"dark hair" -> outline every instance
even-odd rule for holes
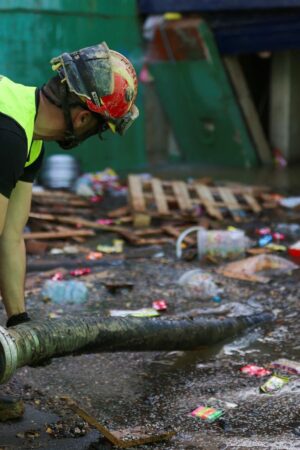
[[[62,103],[62,83],[59,74],[53,77],[43,86],[42,90],[45,94],[47,98],[57,106],[61,107]],[[80,101],[79,97],[74,93],[69,91],[68,87],[64,92],[64,95],[67,101],[68,106],[71,107],[79,106],[85,109],[84,103]]]

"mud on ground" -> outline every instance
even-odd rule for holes
[[[52,313],[63,316],[93,314],[108,315],[111,309],[135,309],[151,306],[153,300],[164,298],[168,303],[167,315],[175,315],[196,309],[210,317],[246,314],[262,311],[272,311],[276,318],[272,324],[252,330],[230,342],[189,352],[111,353],[54,359],[49,366],[35,368],[27,367],[20,369],[9,383],[0,388],[1,395],[21,396],[25,400],[26,414],[22,421],[0,424],[0,448],[11,449],[108,449],[113,448],[100,434],[72,412],[59,397],[67,394],[91,414],[102,424],[113,430],[144,426],[163,431],[176,430],[176,435],[169,441],[138,447],[146,449],[190,450],[195,449],[217,450],[230,449],[300,449],[300,436],[296,434],[300,421],[300,379],[294,378],[279,392],[273,395],[261,394],[258,389],[264,380],[242,374],[239,369],[250,362],[265,365],[279,357],[300,360],[300,344],[298,340],[300,328],[299,295],[299,270],[287,275],[275,276],[267,285],[229,279],[214,274],[215,279],[223,290],[221,304],[211,300],[191,299],[177,283],[179,276],[186,271],[200,266],[199,262],[178,262],[175,258],[172,246],[161,249],[130,250],[120,264],[93,270],[106,272],[117,279],[133,281],[133,290],[123,289],[110,293],[101,282],[89,283],[89,302],[80,306],[59,306],[51,302],[43,302],[39,293],[27,297],[28,311],[33,318],[42,319]],[[236,407],[228,410],[221,420],[209,425],[188,415],[200,404],[207,404],[212,397],[227,402],[236,403]],[[5,324],[5,314],[1,308],[1,323]],[[214,265],[207,269],[214,273]],[[60,267],[59,254],[56,259]]]

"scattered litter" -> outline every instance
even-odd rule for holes
[[[141,308],[143,309],[133,310],[111,310],[109,314],[113,317],[125,317],[129,316],[136,317],[157,317],[160,315],[158,311],[156,309],[152,308]]]
[[[184,289],[187,296],[191,298],[210,299],[218,295],[224,291],[215,283],[212,275],[199,269],[194,269],[184,273],[179,279],[178,282]]]
[[[266,249],[266,248],[271,251],[278,252],[285,252],[287,249],[288,248],[284,245],[277,244],[273,243],[268,243],[264,249]]]
[[[280,202],[280,205],[285,207],[288,208],[292,209],[297,207],[300,206],[300,197],[288,197],[286,198],[280,199],[279,204]]]
[[[89,274],[91,273],[91,269],[89,268],[77,268],[79,269],[75,269],[70,271],[70,275],[75,276],[73,277],[78,277]]]
[[[51,278],[51,280],[56,281],[60,281],[64,279],[64,274],[61,272],[59,271],[54,274],[53,275]]]
[[[266,283],[270,281],[270,277],[257,274],[257,272],[268,271],[275,271],[281,273],[286,273],[296,269],[298,266],[290,261],[278,256],[266,254],[254,256],[235,262],[229,263],[218,269],[218,272],[227,277],[234,278],[242,280]]]
[[[119,239],[115,239],[114,241],[113,239],[113,244],[112,246],[106,245],[99,245],[97,246],[97,250],[102,253],[110,254],[113,253],[123,253],[124,241]]]
[[[134,286],[134,283],[130,281],[124,281],[111,279],[110,281],[109,279],[104,281],[103,282],[103,283],[107,290],[114,294],[118,289],[127,289],[132,290]]]
[[[271,229],[268,227],[263,227],[265,228],[256,229],[256,234],[257,234],[261,236],[270,235],[271,233]]]
[[[96,252],[92,251],[93,252],[89,252],[86,256],[86,259],[89,260],[98,260],[102,258],[103,256],[104,255],[100,252]]]
[[[47,280],[44,285],[41,294],[43,299],[48,299],[58,304],[65,304],[70,303],[77,304],[81,304],[87,301],[88,297],[88,289],[83,282],[73,280],[69,281],[59,281]]]
[[[258,242],[260,247],[263,247],[272,242],[273,238],[272,235],[266,235],[261,238],[260,238]]]
[[[272,236],[275,241],[283,241],[285,239],[285,235],[282,233],[278,232],[274,232],[273,234],[272,232]]]
[[[152,302],[152,307],[157,311],[166,311],[167,309],[167,302],[165,300],[161,299],[160,299]]]
[[[64,312],[63,309],[60,309],[49,313],[48,316],[49,318],[53,319],[60,318]]]
[[[212,407],[206,406],[200,406],[190,413],[190,414],[194,417],[200,418],[207,422],[211,423],[219,419],[224,413],[224,411]]]
[[[275,374],[276,375],[272,375],[260,388],[260,391],[264,393],[272,393],[277,391],[281,389],[285,384],[289,382],[290,379],[287,377]]]
[[[289,373],[292,374],[300,375],[300,362],[290,360],[282,358],[275,361],[270,364],[270,367],[276,369],[280,369],[280,371],[284,371]]]
[[[207,402],[208,402],[208,404],[212,405],[216,408],[225,411],[238,407],[238,404],[237,404],[233,402],[229,402],[229,401],[213,397],[210,397]]]
[[[113,225],[115,221],[112,219],[97,219],[96,222],[97,223],[100,225]]]
[[[113,169],[108,168],[102,171],[91,173],[86,173],[78,178],[75,184],[75,190],[78,195],[89,196],[89,197],[98,196],[102,196],[105,191],[112,190],[120,190],[121,188],[118,177],[116,173]]]
[[[271,371],[259,366],[252,364],[250,364],[245,366],[240,369],[241,372],[251,376],[261,377],[269,375],[271,375],[272,372]]]
[[[295,242],[293,245],[288,248],[288,253],[291,257],[297,259],[295,260],[299,260],[300,258],[300,241]]]
[[[295,239],[300,238],[300,225],[297,223],[280,223],[282,224],[277,224],[276,229],[276,231],[281,233],[290,238]]]

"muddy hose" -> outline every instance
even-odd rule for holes
[[[165,319],[128,317],[124,318],[100,318],[96,316],[91,316],[79,318],[51,319],[41,321],[32,321],[7,329],[0,327],[0,383],[6,383],[17,369],[26,365],[36,365],[50,358],[72,354],[126,351],[159,351],[182,350],[193,350],[203,345],[212,345],[225,339],[233,337],[247,328],[273,320],[273,315],[266,313],[255,314],[255,315],[223,319],[225,320],[200,318],[188,319]]]

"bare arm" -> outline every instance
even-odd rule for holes
[[[26,265],[26,258],[24,241],[23,236],[23,229],[26,224],[30,210],[32,187],[31,183],[19,181],[13,191],[9,201],[0,194],[0,228],[2,226],[2,233],[0,239],[0,288],[4,304],[8,318],[14,315],[25,312],[24,289]],[[5,200],[6,202],[6,210],[5,207]]]

